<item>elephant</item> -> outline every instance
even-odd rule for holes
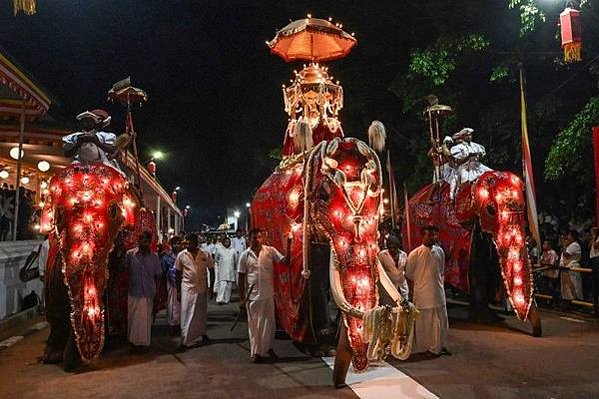
[[[332,323],[327,307],[329,292],[340,310],[341,318],[332,383],[338,387],[343,386],[351,361],[356,372],[364,371],[368,366],[371,353],[377,348],[366,328],[369,313],[378,306],[377,284],[379,280],[398,304],[395,309],[408,309],[411,304],[399,303],[401,297],[378,262],[378,228],[382,210],[382,178],[380,161],[375,151],[362,141],[354,138],[336,138],[329,141],[321,141],[308,151],[285,159],[257,191],[251,204],[252,226],[265,232],[270,244],[283,251],[291,239],[289,264],[274,264],[275,307],[278,323],[295,342],[323,342]],[[394,354],[406,359],[409,354],[413,323],[405,323],[402,340]]]
[[[489,274],[492,274],[491,262],[499,263],[505,291],[517,317],[521,320],[529,320],[532,327],[532,335],[537,336],[542,335],[542,328],[539,314],[534,301],[534,283],[525,241],[526,220],[523,193],[524,184],[518,176],[510,172],[502,171],[487,171],[474,182],[461,184],[454,200],[450,197],[450,185],[445,182],[434,183],[423,188],[411,197],[408,204],[409,212],[403,224],[403,234],[404,247],[410,249],[418,245],[419,229],[426,225],[434,225],[439,228],[441,245],[446,253],[445,283],[470,293],[471,306],[474,312],[488,309]]]
[[[63,363],[65,370],[74,370],[79,366],[81,360],[88,361],[99,356],[103,349],[105,334],[104,292],[108,281],[108,258],[120,230],[127,225],[134,225],[139,204],[129,183],[119,171],[101,162],[87,163],[73,163],[52,177],[49,187],[49,194],[42,214],[41,231],[49,235],[50,245],[46,276],[46,295],[47,319],[51,328],[43,360],[47,363]]]

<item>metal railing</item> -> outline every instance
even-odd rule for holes
[[[594,317],[599,317],[599,274],[597,268],[575,267],[571,268],[563,267],[554,268],[550,267],[538,267],[533,269],[533,273],[539,273],[548,270],[554,270],[556,269],[560,271],[559,277],[555,279],[557,281],[561,283],[561,271],[569,271],[590,274],[591,276],[592,298],[592,302],[575,299],[571,300],[570,303],[576,305],[594,309],[593,310]],[[535,292],[535,297],[548,300],[556,300],[555,296]]]

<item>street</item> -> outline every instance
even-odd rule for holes
[[[469,398],[591,398],[599,397],[599,382],[596,378],[596,359],[599,352],[599,331],[597,321],[546,311],[542,312],[545,337],[534,338],[524,333],[530,327],[509,316],[499,325],[476,325],[465,321],[466,309],[459,306],[450,307],[450,328],[449,342],[452,355],[433,359],[417,354],[405,362],[388,360],[397,369],[390,372],[383,367],[372,367],[366,374],[349,376],[348,381],[363,380],[338,391],[331,386],[332,371],[322,359],[307,357],[279,332],[275,345],[278,361],[267,364],[251,364],[249,360],[246,324],[241,322],[231,334],[229,330],[236,313],[236,304],[218,306],[210,303],[209,331],[212,341],[205,346],[177,353],[178,340],[170,336],[163,314],[159,314],[153,333],[152,349],[146,354],[132,354],[126,344],[121,344],[107,349],[105,355],[75,374],[65,374],[59,366],[38,364],[37,359],[42,353],[48,327],[33,333],[0,353],[0,397],[21,398],[133,398],[328,398],[410,398],[414,397]]]

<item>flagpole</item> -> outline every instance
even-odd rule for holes
[[[406,236],[408,244],[408,248],[405,250],[410,251],[411,251],[412,247],[411,232],[411,225],[409,207],[409,203],[407,189],[405,182],[404,182],[403,186],[404,190],[404,216],[406,227]]]
[[[391,223],[392,229],[396,229],[395,217],[394,202],[395,188],[393,182],[392,170],[391,165],[390,152],[391,151],[387,150],[387,169],[389,184],[389,199],[391,218]]]
[[[541,245],[536,204],[536,193],[532,163],[532,158],[530,152],[527,124],[527,114],[525,88],[525,76],[522,63],[519,67],[520,87],[521,113],[522,147],[522,163],[528,221],[529,226],[532,236],[537,241],[537,246]]]

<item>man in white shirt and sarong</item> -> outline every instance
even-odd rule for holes
[[[239,262],[239,284],[240,294],[243,300],[239,307],[245,305],[248,317],[248,328],[250,344],[250,354],[252,362],[257,363],[263,361],[267,354],[274,355],[272,348],[276,327],[274,301],[274,262],[288,264],[288,257],[281,254],[276,248],[263,244],[264,239],[262,231],[254,228],[250,233],[250,247],[242,253]],[[288,240],[287,253],[289,255],[290,242]]]
[[[474,130],[470,128],[465,128],[453,135],[453,141],[457,143],[450,148],[451,156],[457,166],[457,186],[469,182],[474,182],[484,173],[492,170],[480,161],[485,157],[486,153],[485,147],[477,143],[471,141]],[[454,187],[450,194],[451,198],[454,198],[458,187]]]
[[[138,242],[138,247],[127,252],[126,258],[128,277],[128,339],[135,349],[143,350],[149,346],[151,341],[151,332],[153,304],[156,291],[155,277],[162,273],[158,256],[151,251],[150,247],[152,236],[150,232],[145,231],[140,234]]]
[[[413,293],[413,302],[420,311],[420,315],[416,318],[414,336],[414,353],[427,352],[436,355],[449,354],[446,348],[448,325],[448,320],[443,280],[445,260],[445,255],[442,248],[437,245],[438,239],[438,230],[432,226],[425,226],[421,231],[423,244],[409,253],[406,266],[406,278],[411,282],[410,287]]]
[[[215,284],[216,300],[217,304],[221,305],[229,303],[233,286],[236,280],[237,271],[236,270],[239,259],[239,253],[231,245],[231,239],[228,237],[224,237],[222,245],[218,246],[215,253],[215,262],[218,266],[216,269]]]
[[[395,287],[401,295],[402,299],[407,300],[409,299],[409,291],[407,282],[405,278],[405,269],[407,261],[407,256],[405,252],[400,249],[401,245],[400,239],[391,234],[387,240],[387,249],[380,252],[379,251],[378,258],[383,268]],[[396,306],[395,302],[391,298],[379,282],[379,304],[382,305]]]
[[[246,239],[243,235],[242,231],[239,228],[236,233],[236,236],[232,238],[232,247],[236,250],[237,250],[239,254],[243,253],[247,248],[247,244]]]
[[[582,252],[578,241],[578,230],[570,229],[565,237],[564,248],[560,260],[560,272],[561,294],[562,300],[569,301],[577,299],[583,300],[582,283],[582,278],[580,272],[569,270],[573,268],[580,268],[580,263]]]
[[[184,348],[192,347],[201,343],[208,341],[208,337],[206,333],[207,325],[207,308],[209,291],[208,288],[208,269],[214,267],[214,260],[210,254],[199,248],[198,236],[194,233],[187,236],[187,248],[179,253],[176,260],[175,265],[177,272],[177,278],[180,283],[181,301],[181,347]]]

